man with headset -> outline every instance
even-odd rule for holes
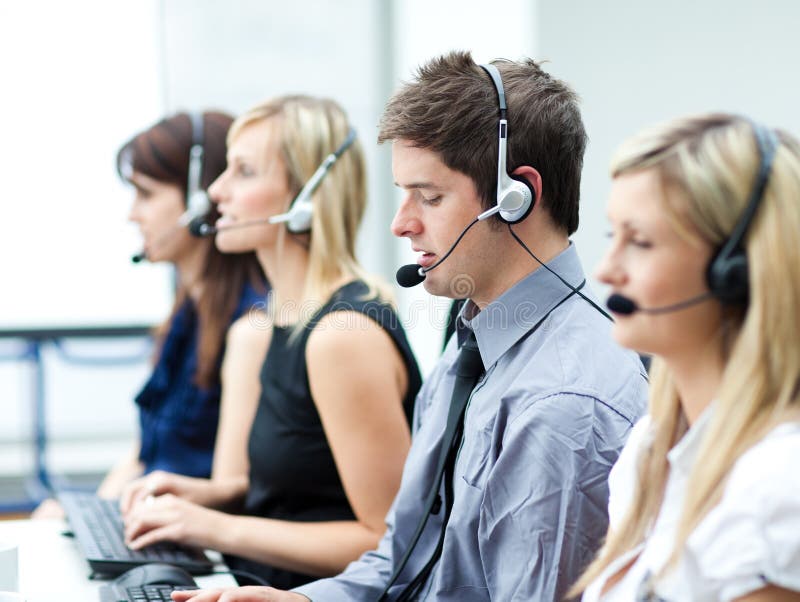
[[[379,141],[392,141],[394,179],[405,195],[391,226],[394,235],[409,238],[419,263],[398,270],[398,283],[408,287],[423,282],[430,294],[467,299],[459,317],[463,327],[453,339],[417,397],[413,440],[399,491],[387,518],[387,530],[377,550],[366,553],[340,575],[308,584],[288,594],[267,587],[229,591],[223,600],[303,600],[302,594],[315,602],[350,600],[560,600],[596,551],[607,528],[607,475],[646,402],[646,378],[636,354],[619,349],[610,337],[610,318],[592,299],[570,235],[577,229],[580,179],[586,136],[574,92],[531,61],[476,65],[468,53],[455,52],[428,62],[389,102],[382,118]],[[219,593],[197,595],[196,601],[217,600]]]

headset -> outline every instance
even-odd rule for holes
[[[681,310],[713,298],[725,305],[734,306],[747,306],[749,302],[749,267],[744,242],[744,238],[762,201],[779,143],[776,135],[772,130],[744,117],[753,130],[759,154],[759,166],[745,208],[727,239],[715,252],[706,269],[705,278],[708,291],[676,303],[657,307],[641,308],[634,300],[617,293],[611,295],[607,301],[607,307],[618,314],[629,315],[638,312],[658,314]]]
[[[502,221],[506,223],[510,234],[528,255],[554,276],[575,294],[583,299],[608,320],[613,321],[612,317],[591,299],[580,291],[586,280],[576,287],[571,284],[536,256],[519,236],[514,231],[512,226],[524,220],[532,210],[536,200],[535,190],[524,178],[507,174],[506,166],[507,142],[508,127],[507,122],[507,109],[502,79],[498,69],[493,64],[481,64],[480,67],[489,74],[497,92],[500,112],[498,152],[497,198],[495,206],[481,213],[468,224],[443,256],[431,266],[423,268],[415,264],[408,264],[400,267],[396,274],[397,283],[403,287],[413,287],[424,281],[427,273],[439,266],[448,258],[466,234],[475,224],[497,214]]]
[[[201,227],[211,207],[211,203],[206,191],[202,189],[202,178],[204,151],[204,117],[202,113],[190,112],[188,115],[190,120],[192,132],[192,141],[189,153],[189,161],[186,194],[186,209],[179,217],[175,226],[156,240],[155,245],[159,246],[174,236],[177,230],[187,227],[194,236],[197,228]],[[147,259],[147,255],[143,249],[131,257],[132,263],[139,263]]]
[[[497,92],[499,105],[498,171],[497,180],[496,206],[481,215],[482,219],[496,213],[504,223],[515,224],[525,219],[531,211],[536,201],[536,193],[534,189],[526,179],[522,177],[508,174],[506,165],[508,125],[507,118],[507,108],[503,83],[498,69],[493,64],[481,64],[480,67],[489,74]]]
[[[293,200],[288,211],[284,213],[270,217],[269,224],[285,223],[289,233],[305,233],[310,232],[313,213],[312,195],[324,177],[346,150],[352,145],[356,138],[356,131],[351,127],[348,131],[347,137],[338,148],[328,155]]]
[[[202,113],[193,112],[189,114],[192,130],[192,143],[190,148],[186,200],[186,209],[179,219],[179,223],[183,226],[188,226],[193,219],[205,216],[211,207],[210,201],[207,193],[202,187],[202,177],[204,153],[204,118]]]
[[[709,264],[706,273],[706,280],[710,293],[724,305],[747,305],[749,298],[749,276],[748,261],[743,241],[763,198],[779,143],[774,131],[752,120],[745,118],[751,125],[757,145],[760,159],[758,170],[745,208],[727,240],[718,250]]]

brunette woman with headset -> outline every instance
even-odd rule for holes
[[[143,250],[133,261],[167,262],[175,268],[177,288],[170,316],[156,332],[157,348],[152,374],[137,397],[141,432],[130,453],[116,464],[101,483],[97,494],[111,498],[118,497],[128,482],[145,474],[164,471],[192,477],[209,477],[212,473],[235,481],[240,489],[246,478],[246,455],[241,440],[247,427],[242,425],[254,412],[259,390],[257,371],[266,348],[263,330],[254,327],[263,311],[267,290],[263,273],[253,253],[223,254],[209,241],[191,236],[187,227],[192,218],[212,218],[217,214],[206,198],[206,189],[226,167],[226,135],[233,118],[220,112],[178,113],[163,119],[125,142],[117,153],[117,169],[121,178],[132,185],[135,194],[129,217],[140,228],[144,241]],[[34,517],[58,515],[61,509],[50,499],[35,512]],[[226,426],[218,430],[219,415]]]
[[[214,228],[217,246],[225,252],[255,251],[273,286],[267,328],[270,344],[261,375],[262,395],[249,438],[249,490],[239,497],[246,516],[227,514],[181,499],[214,490],[213,483],[198,481],[181,489],[172,481],[145,479],[123,499],[129,543],[134,549],[164,539],[219,549],[232,567],[255,572],[272,584],[287,589],[321,576],[336,574],[362,553],[375,547],[385,529],[384,519],[397,490],[410,441],[409,424],[414,399],[422,379],[384,284],[361,268],[355,257],[356,233],[365,209],[366,191],[364,154],[343,110],[331,100],[288,95],[253,107],[233,124],[229,135],[228,168],[210,189],[221,215]]]
[[[572,592],[587,601],[681,600],[800,601],[800,474],[793,460],[800,457],[800,185],[800,145],[794,137],[735,116],[716,114],[682,119],[645,131],[624,144],[612,162],[613,181],[608,212],[612,229],[611,244],[597,275],[614,291],[608,306],[615,314],[614,336],[622,345],[654,354],[649,414],[637,424],[610,476],[609,531],[605,545]]]

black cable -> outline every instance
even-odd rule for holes
[[[461,233],[444,256],[433,265],[428,268],[423,268],[423,273],[427,273],[435,268],[447,259],[460,242],[466,233],[479,221],[479,217],[476,217],[473,221],[468,224]]]
[[[517,235],[512,228],[512,224],[508,224],[508,229],[512,236],[533,259],[562,282],[567,287],[586,301],[606,318],[613,323],[614,319],[593,301],[582,293],[576,288],[570,284],[563,278],[538,258]]]

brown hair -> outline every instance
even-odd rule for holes
[[[378,142],[402,139],[437,153],[448,168],[464,173],[473,180],[485,208],[491,208],[496,203],[499,108],[496,90],[488,74],[474,62],[469,52],[457,51],[434,59],[419,69],[415,79],[396,92],[387,105],[380,123]],[[501,73],[508,107],[508,143],[507,166],[509,172],[524,164],[537,169],[543,179],[542,201],[555,224],[571,234],[578,228],[580,180],[587,137],[578,106],[578,97],[567,84],[550,76],[532,59],[517,62],[502,60],[493,62]]]
[[[199,327],[197,367],[194,377],[195,383],[203,387],[211,387],[219,382],[218,364],[226,332],[239,302],[244,285],[248,283],[256,289],[265,291],[265,278],[253,252],[236,255],[219,253],[211,240],[198,240],[206,249],[205,265],[202,276],[203,283],[201,296],[196,305]],[[160,121],[148,129],[136,135],[121,147],[117,155],[117,171],[122,179],[127,180],[132,170],[162,182],[180,187],[186,198],[189,164],[189,155],[193,140],[193,129],[190,115],[179,113]],[[204,112],[203,117],[203,160],[200,186],[204,191],[226,168],[226,135],[233,118],[221,112]],[[157,331],[157,337],[162,341],[169,329],[175,314],[187,298],[187,291],[179,285],[170,317]],[[218,216],[213,205],[208,218],[212,223]]]

